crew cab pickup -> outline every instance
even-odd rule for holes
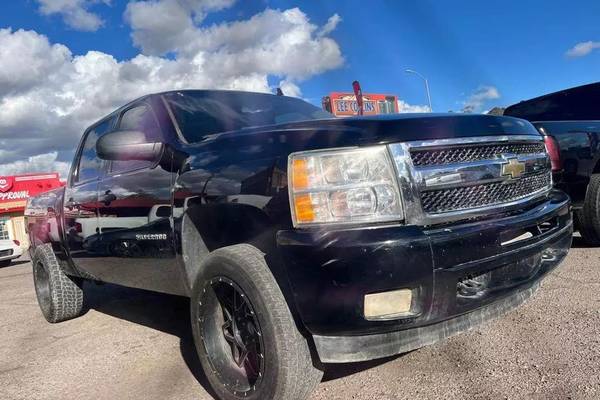
[[[511,106],[504,111],[504,115],[526,119],[532,123],[545,138],[552,165],[555,186],[567,193],[571,198],[575,219],[575,227],[588,244],[600,246],[600,110],[598,106],[600,102],[600,82],[572,88],[530,99]]]
[[[100,281],[189,297],[196,350],[209,382],[219,399],[304,400],[321,379],[323,364],[361,361],[404,353],[466,330],[517,307],[533,294],[543,277],[561,262],[571,245],[572,223],[568,196],[553,188],[550,162],[542,137],[529,122],[514,118],[484,115],[420,114],[338,119],[299,99],[265,94],[230,91],[185,90],[148,95],[120,108],[87,129],[78,145],[66,187],[36,197],[27,211],[36,294],[44,317],[53,323],[80,315],[86,281]]]

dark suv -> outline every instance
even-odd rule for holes
[[[571,244],[572,224],[568,196],[552,188],[550,163],[542,137],[529,122],[513,118],[482,115],[398,115],[338,119],[299,99],[265,94],[223,91],[175,91],[146,96],[121,108],[87,129],[77,150],[66,187],[38,196],[26,209],[36,292],[42,313],[50,323],[81,315],[85,281],[101,281],[190,297],[191,319],[198,355],[210,384],[221,399],[304,400],[322,377],[322,363],[354,362],[389,356],[421,347],[468,329],[520,305],[536,290],[541,279],[564,259]]]

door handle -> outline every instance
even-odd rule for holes
[[[107,190],[103,196],[101,201],[103,202],[105,206],[109,206],[111,202],[116,200],[117,198],[118,197],[109,190]]]

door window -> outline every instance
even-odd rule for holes
[[[133,130],[143,132],[148,142],[153,142],[161,140],[160,128],[149,106],[145,104],[141,104],[127,110],[122,114],[118,130]],[[146,167],[152,166],[154,162],[139,160],[119,160],[111,162],[111,173],[123,172]]]
[[[109,131],[114,122],[114,118],[111,118],[100,123],[90,130],[87,135],[82,149],[80,154],[80,158],[78,162],[78,166],[74,174],[73,184],[97,179],[101,174],[103,163],[103,161],[97,157],[96,150],[96,143],[99,137]]]

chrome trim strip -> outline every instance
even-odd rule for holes
[[[452,163],[445,165],[417,167],[412,163],[411,150],[423,150],[442,149],[446,146],[451,147],[459,147],[463,145],[487,145],[506,142],[517,143],[522,142],[529,143],[543,142],[543,137],[539,135],[503,135],[501,136],[486,136],[393,143],[387,146],[395,164],[398,182],[404,205],[405,219],[406,223],[423,226],[481,217],[493,213],[511,211],[547,194],[552,190],[552,180],[549,186],[514,201],[486,206],[439,213],[427,213],[423,211],[421,200],[421,191],[457,187],[496,181],[511,180],[501,176],[502,165],[506,163],[511,158],[515,158],[526,163],[526,175],[542,170],[544,166],[550,175],[549,158],[545,153],[538,153],[530,155],[520,155],[504,154],[502,158],[470,162]],[[485,166],[484,171],[476,172],[476,166],[480,167]],[[427,185],[426,180],[433,178],[434,182]],[[485,178],[487,173],[491,174],[489,178]],[[439,178],[439,182],[434,181]]]
[[[422,216],[422,208],[419,189],[415,180],[414,167],[407,143],[396,143],[388,146],[388,150],[392,158],[394,167],[396,168],[396,175],[403,205],[405,221],[409,223],[415,223],[411,221],[418,221]]]
[[[514,156],[507,154],[500,158],[468,162],[456,163],[434,166],[416,167],[415,172],[416,176],[415,179],[418,183],[420,190],[438,190],[446,188],[460,187],[486,183],[507,181],[514,180],[508,175],[503,175],[503,166],[507,164],[510,159],[515,159],[524,164],[524,168],[523,177],[548,169],[549,165],[549,159],[546,153],[536,153],[538,154],[514,155]]]

